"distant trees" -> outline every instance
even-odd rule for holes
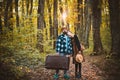
[[[104,47],[101,40],[101,34],[103,34],[104,33],[100,33],[101,23],[103,16],[101,16],[101,7],[103,10],[103,4],[101,3],[103,0],[59,0],[36,0],[36,2],[33,0],[3,0],[3,2],[0,2],[0,31],[4,30],[4,28],[6,28],[10,30],[12,30],[17,29],[14,27],[24,27],[28,26],[27,24],[34,22],[36,24],[34,25],[30,25],[33,29],[34,26],[35,31],[42,31],[43,34],[39,34],[39,32],[38,33],[37,37],[35,36],[37,38],[38,44],[37,42],[37,47],[40,47],[40,50],[43,51],[43,45],[42,45],[44,40],[50,38],[44,38],[49,36],[51,38],[49,39],[55,40],[58,35],[60,31],[60,27],[65,25],[69,27],[71,31],[76,32],[77,32],[78,35],[81,42],[83,42],[86,47],[89,48],[90,45],[89,44],[90,30],[94,30],[92,31],[93,35],[93,52],[98,53],[102,52]],[[106,9],[107,13],[108,11],[110,12],[106,14],[108,18],[110,13],[110,21],[109,18],[106,20],[107,25],[104,26],[109,26],[109,22],[110,23],[111,35],[112,39],[111,52],[114,56],[114,54],[118,56],[120,52],[118,48],[119,48],[120,44],[120,38],[119,40],[120,34],[119,30],[120,22],[119,24],[120,18],[120,12],[119,5],[120,1],[119,0],[113,1],[115,0],[107,0],[103,2],[107,3],[109,8],[110,9]],[[66,16],[65,22],[64,23],[63,16],[62,14],[64,13],[64,12],[67,13]],[[43,36],[46,34],[47,34],[47,36]],[[34,33],[35,35],[37,34],[35,33]]]

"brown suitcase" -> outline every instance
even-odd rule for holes
[[[50,69],[55,69],[68,70],[69,68],[70,58],[65,56],[49,55],[47,57],[46,55],[45,68]]]

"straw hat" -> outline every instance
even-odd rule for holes
[[[83,56],[81,54],[77,54],[75,59],[76,59],[77,62],[82,63],[83,60]]]

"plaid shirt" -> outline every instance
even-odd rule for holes
[[[70,37],[64,35],[65,34],[62,34],[58,36],[56,43],[56,52],[64,55],[68,55],[73,53],[73,51]],[[67,43],[66,41],[66,37],[67,37]],[[67,44],[67,47],[66,45]]]

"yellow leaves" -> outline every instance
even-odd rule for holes
[[[70,25],[70,31],[74,33],[75,31],[75,26]]]
[[[19,70],[23,70],[25,72],[31,72],[31,70],[25,66],[18,66],[17,69]]]
[[[13,23],[17,20],[14,18],[10,18],[9,22],[12,23]]]
[[[16,27],[12,30],[14,31],[11,31],[5,27],[3,27],[3,33],[5,34],[1,34],[1,38],[0,36],[1,41],[2,41],[4,42],[0,44],[0,45],[9,46],[13,46],[17,48],[21,48],[25,49],[29,46],[26,46],[26,44],[30,45],[35,46],[37,41],[37,35],[36,37],[37,33],[37,29],[36,31],[37,27],[29,26],[25,26],[27,27]]]
[[[25,45],[24,44],[23,49],[27,49],[31,46],[28,45]]]

